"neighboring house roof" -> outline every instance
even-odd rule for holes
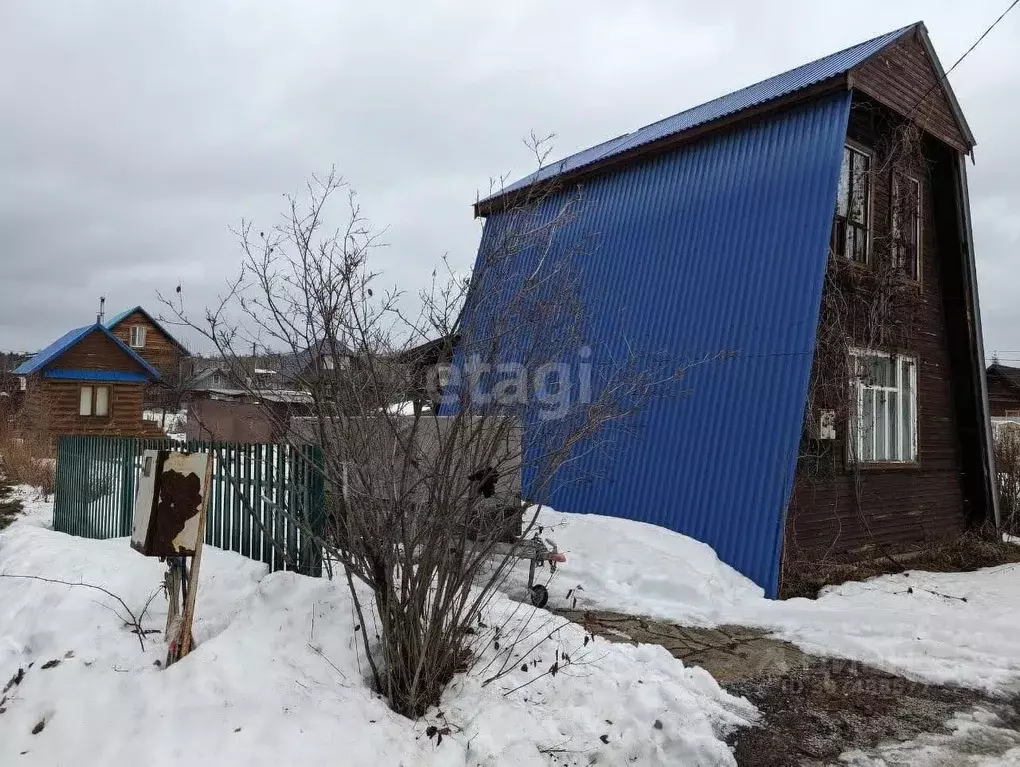
[[[315,346],[310,346],[296,353],[292,352],[281,354],[280,358],[278,375],[282,378],[288,380],[296,380],[316,372],[309,369],[315,365],[317,359],[330,358],[330,354],[328,350],[323,349],[325,342],[320,342]],[[354,355],[349,350],[342,348],[337,351],[344,356],[352,357]]]
[[[164,326],[141,306],[135,306],[116,315],[105,323],[105,327],[112,330],[131,315],[138,312],[145,316],[153,325],[159,329],[162,334],[182,351],[186,355],[191,355],[185,346],[166,330]]]
[[[1003,365],[999,363],[994,363],[987,368],[988,375],[997,375],[1010,384],[1020,389],[1020,368]]]
[[[216,378],[217,375],[221,375],[226,379],[228,376],[226,369],[218,366],[212,366],[204,369],[194,375],[187,383],[187,388],[202,388],[210,381]]]
[[[211,388],[202,390],[203,394],[218,395],[226,398],[237,399],[257,399],[278,404],[309,404],[313,402],[312,395],[308,392],[288,390],[261,389]]]
[[[975,142],[957,101],[948,84],[932,47],[923,23],[917,22],[871,39],[653,123],[552,163],[496,192],[477,204],[483,208],[494,200],[539,182],[569,174],[618,156],[622,157],[645,145],[684,133],[809,88],[836,77],[845,77],[852,70],[909,32],[918,30],[964,135],[972,146]]]
[[[22,376],[32,375],[40,371],[94,332],[100,332],[110,339],[127,355],[143,368],[148,378],[157,381],[162,380],[158,371],[120,340],[104,325],[97,323],[92,325],[80,327],[72,330],[60,337],[15,369],[14,374]],[[75,377],[70,373],[80,373],[82,378],[95,377],[100,371],[70,371],[63,370],[54,372],[60,374],[54,377]]]

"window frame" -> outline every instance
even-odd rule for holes
[[[894,265],[904,278],[912,282],[920,282],[921,278],[922,257],[923,215],[923,198],[924,186],[921,179],[912,172],[893,169],[890,175],[890,255]],[[914,276],[906,273],[898,261],[897,248],[901,241],[896,237],[898,205],[897,206],[898,188],[897,182],[898,177],[916,186],[915,205],[916,220],[915,227],[915,233]]]
[[[844,140],[840,163],[840,180],[842,176],[842,163],[846,152],[856,153],[867,158],[867,198],[865,208],[865,257],[863,261],[859,261],[846,253],[847,236],[844,231],[842,253],[835,252],[834,242],[837,222],[840,218],[838,214],[839,204],[839,179],[837,183],[837,197],[832,226],[830,233],[830,249],[839,257],[844,259],[853,264],[863,267],[871,266],[874,231],[874,181],[872,170],[874,163],[874,151],[861,143],[848,138]],[[851,182],[849,186],[847,212],[849,210],[853,195]],[[843,219],[847,232],[851,226],[849,216]],[[850,176],[852,182],[852,166]]]
[[[79,404],[79,418],[88,419],[110,419],[112,415],[112,387],[107,385],[83,384],[79,386],[78,400]],[[105,413],[97,413],[99,402],[99,390],[105,391]],[[86,389],[88,393],[88,399],[85,398]],[[86,408],[86,401],[88,412],[83,412]]]
[[[850,382],[852,407],[848,432],[847,451],[847,465],[883,467],[915,467],[919,464],[920,448],[919,358],[909,354],[856,347],[850,350],[850,367],[852,372]],[[862,459],[865,431],[863,421],[865,391],[881,391],[897,394],[896,436],[899,449],[896,454],[902,454],[904,437],[908,437],[910,450],[906,453],[908,457]],[[879,358],[892,360],[895,366],[895,386],[882,386],[864,383],[859,375],[858,359]],[[903,378],[905,363],[911,364],[910,398],[912,434],[905,436],[902,426],[904,399],[904,382]],[[873,442],[871,452],[873,457],[877,451],[877,430],[873,425],[870,431]],[[887,406],[886,424],[889,419]]]
[[[134,349],[144,349],[147,338],[147,328],[143,325],[131,325],[129,332],[129,346]],[[136,344],[136,335],[139,340]]]

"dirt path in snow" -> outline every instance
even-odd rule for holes
[[[808,655],[793,645],[752,629],[730,625],[713,629],[680,626],[663,621],[600,611],[557,611],[610,641],[660,644],[686,664],[704,667],[731,693],[749,698],[764,715],[760,726],[737,731],[728,738],[739,764],[760,767],[833,764],[847,751],[861,751],[859,764],[880,756],[889,764],[911,764],[909,752],[899,762],[889,745],[933,737],[946,755],[938,764],[969,764],[974,757],[993,759],[1020,747],[1020,699],[995,700],[977,691],[915,682],[856,662]],[[979,711],[989,725],[967,736],[951,738],[949,723],[957,714]]]

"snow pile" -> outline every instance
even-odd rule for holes
[[[117,602],[95,591],[32,580],[0,578],[0,687],[23,674],[0,705],[0,763],[39,767],[55,765],[269,765],[336,762],[348,765],[545,765],[557,759],[612,764],[733,764],[732,756],[719,736],[754,717],[753,706],[724,692],[704,670],[685,667],[660,647],[617,645],[586,638],[581,627],[568,623],[527,659],[505,656],[508,645],[521,651],[562,624],[562,619],[498,595],[485,619],[490,627],[504,623],[502,650],[481,631],[474,670],[453,680],[439,708],[416,723],[393,714],[371,690],[349,597],[343,584],[286,573],[266,574],[264,565],[209,547],[203,560],[195,629],[197,651],[166,671],[154,665],[166,652],[159,633],[145,637],[145,647],[112,611]],[[55,533],[42,527],[43,505],[0,535],[0,572],[102,584],[138,612],[162,578],[163,566],[130,550],[126,539],[95,541]],[[166,601],[158,594],[142,622],[145,629],[163,629]],[[559,673],[548,673],[559,652]]]
[[[563,513],[544,507],[538,511],[537,530],[567,555],[567,561],[553,577],[539,570],[540,581],[548,585],[551,606],[558,608],[605,610],[665,619],[690,625],[714,625],[739,606],[762,603],[764,590],[720,560],[710,545],[650,524],[610,517]],[[513,596],[520,597],[527,569],[518,567],[510,581]]]
[[[613,611],[662,619],[685,625],[742,625],[765,629],[809,652],[861,661],[883,670],[934,683],[953,683],[992,692],[1020,690],[1020,565],[1007,565],[966,573],[909,572],[825,589],[818,600],[766,601],[760,588],[721,561],[710,547],[669,530],[623,519],[561,513],[542,508],[539,514],[543,537],[552,539],[569,558],[553,577],[540,569],[539,582],[548,582],[550,606]],[[518,567],[509,581],[511,595],[522,599],[527,567]]]
[[[784,602],[765,602],[756,607],[735,611],[732,621],[769,628],[806,651],[855,659],[887,671],[935,683],[953,683],[992,692],[1020,690],[1020,565],[1010,564],[967,573],[911,572],[826,588],[817,600],[795,599]]]

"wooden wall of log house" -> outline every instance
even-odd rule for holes
[[[960,420],[953,396],[964,397],[963,387],[954,384],[968,373],[949,348],[950,338],[960,336],[947,326],[945,298],[947,279],[955,280],[962,249],[958,238],[935,220],[936,203],[945,204],[956,193],[943,166],[937,173],[934,166],[955,161],[954,150],[926,136],[923,146],[924,161],[908,169],[922,181],[922,226],[920,279],[908,310],[894,320],[902,325],[893,335],[903,340],[880,350],[908,355],[917,359],[918,461],[912,464],[875,464],[855,470],[848,459],[849,423],[844,419],[838,423],[836,440],[816,441],[805,436],[787,517],[785,558],[789,561],[801,557],[811,560],[832,553],[872,554],[879,545],[895,548],[927,539],[955,535],[965,528],[971,510],[964,480],[965,464],[961,449]],[[856,93],[847,138],[870,148],[882,146],[891,115],[884,107]],[[891,224],[891,177],[878,155],[873,161],[872,202],[873,242],[887,243]],[[853,316],[866,302],[855,302],[852,290],[848,291],[851,335],[864,325],[864,318]],[[821,408],[838,409],[838,403],[817,401],[808,404],[807,419],[817,419]]]
[[[164,332],[143,313],[137,310],[119,322],[111,331],[119,339],[130,346],[131,327],[140,326],[146,329],[144,347],[133,349],[136,353],[159,371],[163,377],[173,382],[181,373],[182,365],[185,356],[179,346],[166,336]]]

